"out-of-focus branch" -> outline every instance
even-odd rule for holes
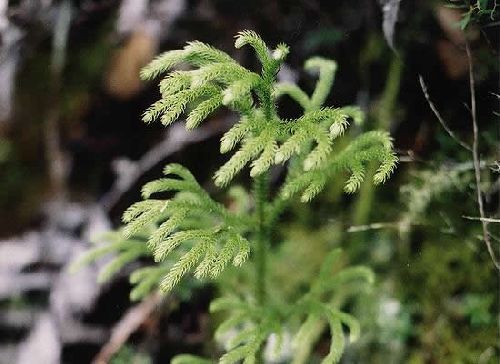
[[[390,229],[401,229],[401,222],[376,222],[378,223],[374,223],[363,225],[358,225],[350,226],[347,230],[347,232],[352,233],[362,232],[367,231],[373,230]]]
[[[463,216],[463,218],[470,220],[480,221],[484,221],[488,223],[500,223],[500,219],[490,218],[485,218],[469,216]]]
[[[60,141],[60,132],[59,128],[60,118],[60,98],[62,78],[62,73],[64,68],[71,20],[71,2],[64,0],[59,6],[55,25],[53,29],[51,69],[51,79],[49,103],[47,115],[44,124],[44,132],[46,155],[46,160],[50,182],[50,185],[57,200],[64,196],[67,173],[67,159],[61,148]]]
[[[142,323],[157,309],[161,301],[161,295],[158,293],[154,293],[146,298],[138,304],[127,311],[122,318],[112,330],[111,336],[109,340],[94,359],[92,363],[95,364],[107,364],[126,342],[132,333],[137,330]]]
[[[485,218],[483,199],[481,193],[480,158],[478,148],[478,134],[477,111],[473,70],[473,63],[470,48],[468,43],[466,40],[465,44],[468,62],[469,64],[469,82],[471,106],[471,118],[473,129],[473,140],[472,151],[474,167],[476,187],[477,200],[483,233],[483,238],[495,267],[500,270],[500,264],[493,249],[488,231],[488,222]]]
[[[9,20],[9,5],[7,0],[0,0],[0,82],[2,86],[0,90],[0,127],[8,122],[11,116],[14,91],[15,87],[15,75],[18,68],[20,45],[20,41],[22,37],[22,33],[20,29]]]
[[[119,201],[123,194],[127,192],[141,176],[163,160],[178,151],[191,144],[206,140],[227,130],[232,122],[226,117],[222,122],[214,122],[208,123],[204,126],[191,131],[186,131],[183,125],[179,124],[172,125],[163,140],[148,151],[142,158],[135,162],[129,162],[128,170],[118,176],[109,192],[106,193],[101,200],[101,204],[106,211],[111,210],[115,204]]]

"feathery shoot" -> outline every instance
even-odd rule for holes
[[[359,325],[355,318],[340,311],[334,298],[336,290],[344,284],[371,285],[374,276],[367,267],[350,267],[333,274],[331,270],[341,254],[337,249],[327,257],[317,278],[299,301],[277,305],[268,303],[266,288],[266,256],[270,254],[269,236],[274,223],[289,201],[299,194],[302,202],[309,202],[322,191],[329,181],[345,172],[348,176],[344,189],[348,193],[354,193],[363,182],[368,166],[376,162],[379,166],[373,178],[375,185],[384,182],[393,171],[397,162],[388,133],[373,131],[356,137],[340,150],[335,142],[346,132],[350,119],[359,124],[363,121],[363,114],[359,108],[352,106],[336,108],[323,105],[330,93],[337,69],[337,62],[318,57],[307,60],[304,67],[309,72],[318,74],[318,80],[311,96],[294,84],[277,82],[275,77],[290,51],[287,45],[281,43],[271,50],[254,31],[242,31],[236,35],[235,48],[250,46],[262,66],[259,74],[244,68],[227,54],[201,42],[189,42],[183,49],[166,52],[158,57],[141,71],[142,79],[164,78],[160,81],[161,99],[146,110],[142,118],[147,124],[157,120],[167,126],[186,114],[186,129],[196,128],[221,107],[226,107],[239,114],[239,119],[221,138],[220,153],[234,152],[214,174],[214,184],[220,187],[228,186],[236,176],[246,168],[255,183],[253,209],[250,203],[236,212],[213,200],[188,170],[178,164],[169,164],[164,171],[165,177],[148,183],[142,189],[143,200],[132,205],[123,215],[124,226],[117,241],[96,249],[83,259],[87,262],[109,252],[119,253],[101,275],[107,278],[127,263],[141,256],[151,256],[157,264],[136,270],[130,278],[135,287],[131,294],[132,299],[139,299],[156,287],[165,292],[171,291],[191,272],[197,280],[215,279],[231,265],[240,266],[248,260],[256,267],[257,290],[253,297],[250,293],[245,297],[222,297],[212,302],[211,312],[226,311],[228,316],[215,332],[218,339],[231,330],[238,333],[225,345],[227,352],[220,357],[219,364],[260,362],[263,348],[271,335],[281,338],[286,330],[295,329],[292,363],[307,363],[314,347],[325,329],[329,329],[331,342],[330,351],[321,363],[338,363],[346,345],[343,332],[343,325],[349,329],[350,341],[355,341],[359,335]],[[296,119],[281,120],[274,105],[281,95],[288,95],[302,107],[303,115]],[[286,179],[276,196],[269,196],[266,175],[274,165],[288,163]],[[180,355],[171,362],[178,364],[203,364],[210,361],[189,355]],[[174,68],[180,65],[188,66],[179,71]]]

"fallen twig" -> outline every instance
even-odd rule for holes
[[[94,359],[92,363],[95,364],[107,364],[126,342],[132,333],[136,331],[139,327],[158,307],[161,301],[161,296],[158,292],[149,296],[127,311],[125,314],[112,330],[111,336],[108,342],[103,346],[101,350]]]

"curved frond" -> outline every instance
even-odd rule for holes
[[[149,248],[156,262],[163,262],[175,251],[183,252],[178,260],[163,277],[160,284],[160,290],[169,291],[176,286],[183,277],[193,269],[197,278],[216,277],[222,272],[231,261],[236,265],[241,265],[247,258],[249,254],[249,243],[241,234],[247,229],[238,216],[227,211],[224,206],[214,201],[210,197],[201,187],[189,171],[178,164],[170,164],[164,170],[164,174],[168,177],[147,183],[142,190],[144,200],[133,205],[124,213],[123,219],[127,224],[123,229],[125,236],[132,236],[149,224],[155,223],[156,227],[149,236],[145,247]],[[175,192],[173,197],[165,200],[151,199],[152,195],[167,191]]]
[[[239,49],[245,45],[251,46],[255,51],[257,56],[262,64],[264,65],[272,61],[271,59],[268,48],[264,41],[262,39],[256,32],[249,30],[245,30],[238,33],[235,38],[235,47]]]
[[[311,108],[319,108],[324,104],[333,84],[334,80],[335,73],[337,69],[337,64],[335,61],[319,57],[314,57],[307,60],[305,64],[304,68],[309,71],[319,71],[319,77],[314,91],[311,97]]]

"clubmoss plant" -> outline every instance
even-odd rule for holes
[[[109,251],[118,251],[118,256],[105,268],[104,279],[126,263],[145,255],[152,255],[156,265],[138,270],[131,275],[132,282],[137,284],[131,295],[137,300],[158,286],[162,292],[171,292],[191,271],[197,279],[215,279],[230,265],[239,266],[246,264],[253,266],[255,287],[240,295],[227,295],[214,300],[210,308],[212,312],[223,311],[228,315],[216,331],[216,338],[231,330],[237,333],[225,346],[227,350],[219,359],[219,363],[253,363],[262,361],[263,346],[273,334],[280,339],[285,331],[294,333],[292,361],[297,364],[307,362],[326,325],[330,328],[331,348],[322,363],[337,363],[342,355],[345,343],[342,324],[349,328],[351,341],[358,337],[360,330],[355,318],[339,309],[331,300],[335,290],[346,283],[361,285],[373,282],[372,272],[365,267],[349,267],[333,274],[332,270],[342,253],[337,248],[328,254],[315,280],[299,300],[276,303],[268,292],[267,280],[272,267],[268,265],[272,250],[270,239],[281,214],[298,195],[302,202],[308,202],[321,192],[329,180],[349,174],[345,187],[347,193],[354,193],[362,182],[368,165],[376,161],[379,166],[373,178],[375,185],[384,182],[394,169],[397,159],[393,151],[390,137],[386,132],[374,131],[360,135],[341,151],[334,151],[333,142],[345,132],[350,119],[361,120],[364,114],[356,107],[335,108],[323,106],[333,84],[337,63],[317,56],[305,62],[305,69],[320,75],[311,97],[294,84],[276,82],[276,76],[290,49],[281,43],[272,51],[254,31],[243,31],[236,36],[235,47],[240,48],[246,45],[252,47],[262,67],[259,73],[246,69],[225,53],[201,42],[190,42],[183,49],[165,52],[143,69],[141,76],[148,80],[161,76],[160,86],[161,98],[144,113],[143,120],[148,123],[158,120],[167,127],[187,111],[186,129],[196,128],[220,107],[226,107],[239,114],[239,120],[221,138],[220,153],[235,152],[214,174],[214,184],[219,187],[227,187],[236,175],[248,166],[253,184],[249,207],[230,210],[210,196],[187,169],[177,164],[168,164],[164,171],[165,177],[148,183],[142,189],[143,200],[132,205],[123,215],[124,228],[114,235],[110,245],[99,247],[83,259],[91,260]],[[287,94],[305,110],[298,119],[284,120],[277,115],[276,99]],[[284,181],[275,194],[270,192],[269,170],[278,164],[286,164]],[[176,364],[209,363],[213,361],[182,354],[171,361]],[[171,193],[168,199],[158,198],[159,193]],[[183,64],[191,67],[177,70],[173,67]]]

